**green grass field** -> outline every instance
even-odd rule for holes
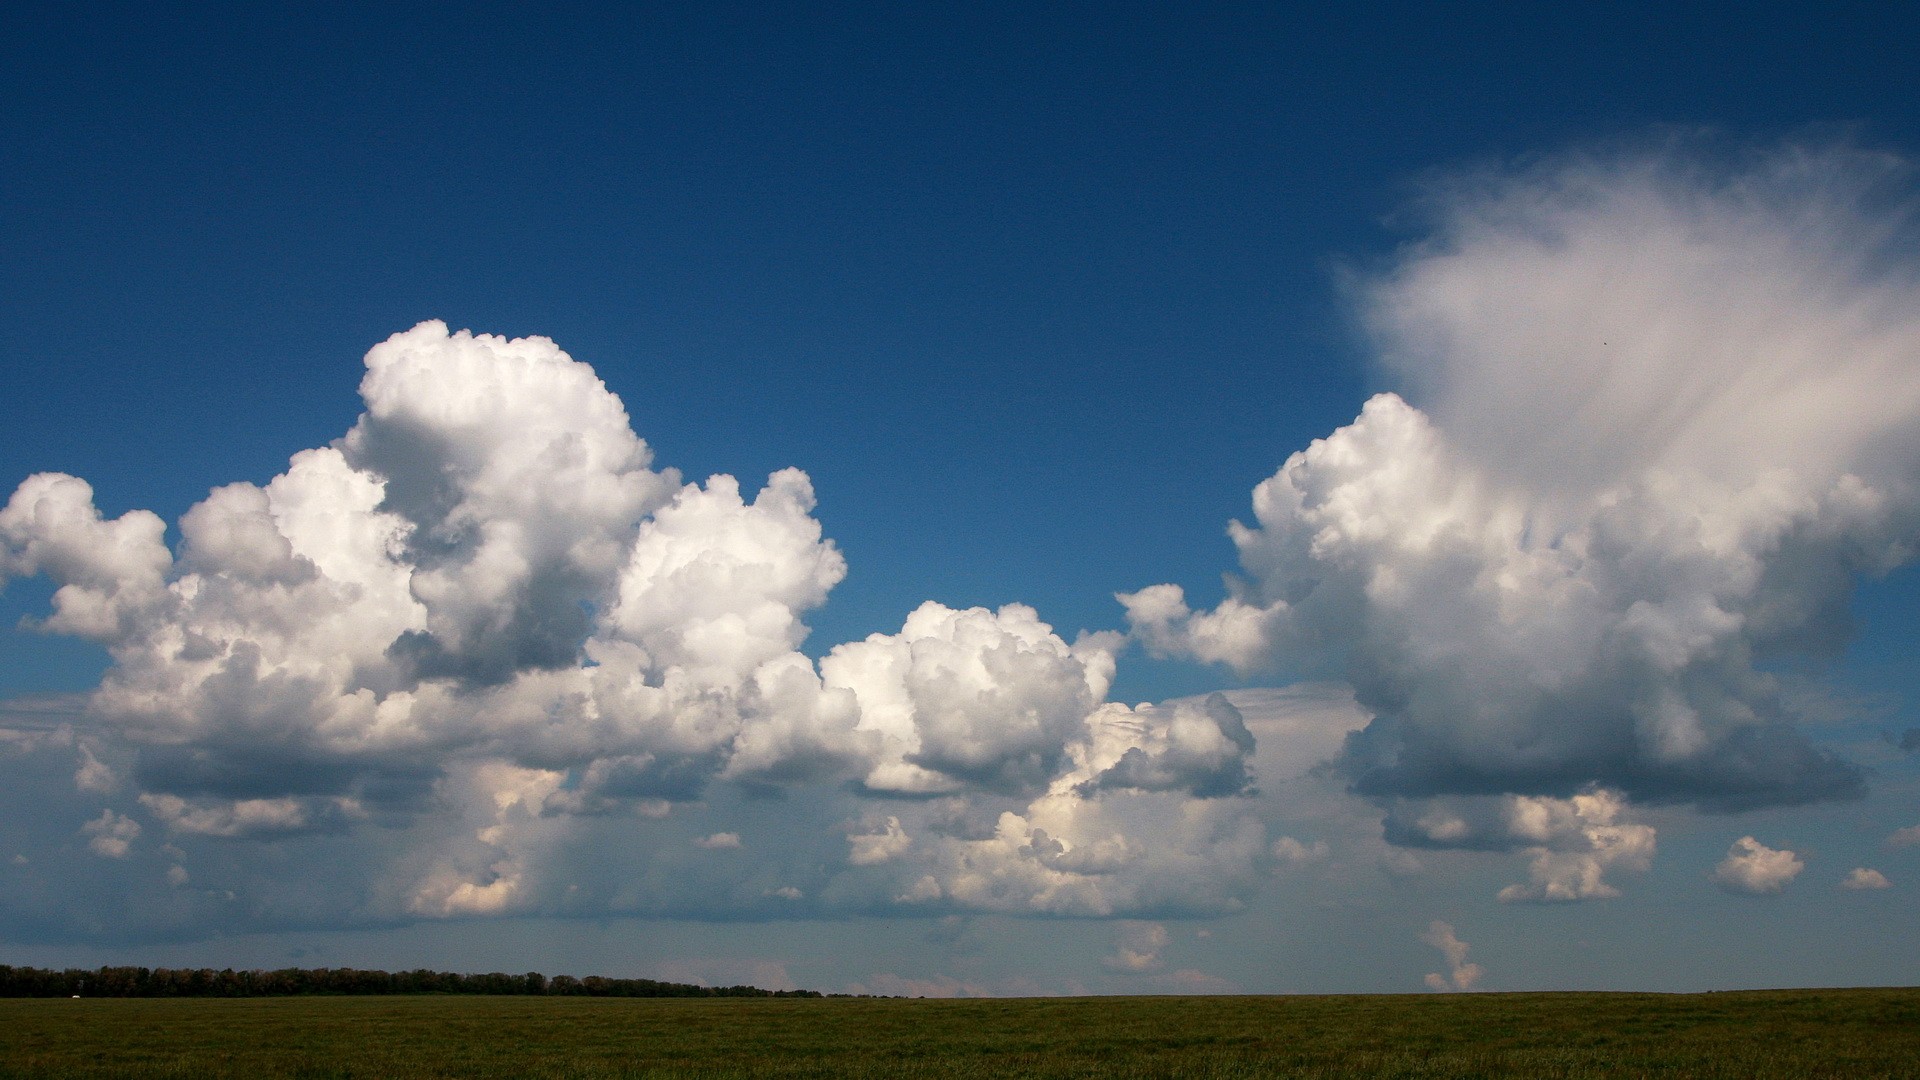
[[[1920,1075],[1920,989],[1871,989],[1674,995],[1561,993],[1445,996],[1213,997],[979,1000],[673,1000],[447,996],[218,999],[0,999],[0,1077],[741,1077],[1548,1077],[1888,1077]]]

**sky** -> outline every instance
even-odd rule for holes
[[[1731,25],[1705,5],[1563,11],[1356,4],[1334,15],[1210,5],[430,6],[26,5],[0,11],[0,317],[6,330],[0,497],[0,963],[547,971],[907,995],[1404,992],[1911,984],[1920,961],[1911,890],[1920,887],[1920,105],[1904,51],[1920,17],[1885,6],[1776,6]]]

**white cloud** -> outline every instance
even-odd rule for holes
[[[1428,987],[1437,991],[1471,991],[1484,975],[1484,968],[1467,960],[1469,945],[1459,939],[1453,926],[1445,921],[1434,920],[1421,938],[1423,942],[1439,950],[1446,959],[1449,970],[1445,973],[1428,973],[1423,980]]]
[[[1164,924],[1135,921],[1121,921],[1114,926],[1114,951],[1102,959],[1102,964],[1111,970],[1133,974],[1157,970],[1162,964],[1161,954],[1171,941]]]
[[[1841,883],[1842,888],[1855,891],[1866,890],[1880,890],[1890,888],[1892,883],[1879,870],[1868,868],[1854,868]]]
[[[886,862],[904,853],[911,847],[912,839],[903,831],[898,816],[888,815],[877,831],[846,834],[851,849],[847,861],[856,866],[870,866]]]
[[[1385,801],[1495,792],[1557,797],[1595,783],[1628,797],[1728,809],[1858,795],[1861,771],[1811,744],[1793,727],[1805,708],[1760,662],[1773,657],[1830,654],[1845,646],[1852,582],[1911,560],[1920,539],[1920,295],[1910,261],[1884,248],[1889,230],[1872,197],[1889,164],[1873,155],[1793,147],[1726,175],[1684,154],[1572,158],[1439,191],[1434,234],[1360,291],[1386,366],[1405,380],[1408,396],[1378,395],[1352,424],[1296,454],[1254,491],[1254,523],[1231,525],[1243,573],[1213,610],[1194,610],[1176,584],[1122,595],[1134,636],[1152,651],[1226,663],[1247,672],[1278,663],[1343,677],[1374,718],[1337,761],[1360,794]]]
[[[694,845],[700,848],[708,850],[737,850],[743,847],[740,836],[736,833],[730,832],[718,832],[707,836],[698,837],[693,840]]]
[[[1330,852],[1328,844],[1323,840],[1314,841],[1310,846],[1291,836],[1281,836],[1272,843],[1271,853],[1278,862],[1288,866],[1300,866],[1325,860]]]
[[[368,352],[361,392],[367,411],[340,444],[349,465],[384,479],[384,508],[408,526],[398,535],[411,568],[410,590],[425,606],[425,624],[399,639],[400,652],[422,673],[484,683],[502,682],[521,670],[571,667],[591,623],[580,601],[602,601],[632,546],[636,524],[672,497],[676,477],[648,470],[652,452],[631,430],[624,407],[586,365],[570,358],[546,338],[505,339],[448,330],[432,321],[389,339]]]
[[[879,757],[864,781],[874,791],[935,794],[975,786],[1011,794],[1041,792],[1066,763],[1069,742],[1084,737],[1084,720],[1105,695],[1115,669],[1110,649],[1099,644],[1074,649],[1025,605],[955,610],[929,600],[910,615],[898,635],[879,635],[835,647],[819,666],[826,687],[850,689],[859,703],[859,729],[879,739]]]
[[[1535,843],[1523,849],[1530,859],[1528,884],[1504,887],[1497,896],[1502,901],[1566,902],[1617,896],[1620,892],[1602,876],[1615,867],[1644,873],[1649,868],[1656,844],[1656,830],[1651,826],[1620,821],[1627,805],[1617,793],[1596,789],[1564,800],[1537,797],[1512,797],[1508,805],[1508,828],[1512,836]]]
[[[744,985],[770,990],[794,990],[799,988],[783,962],[765,959],[695,958],[664,961],[655,969],[655,977],[661,980],[717,987]]]
[[[1713,880],[1727,891],[1755,895],[1777,894],[1804,869],[1804,862],[1792,851],[1770,849],[1750,836],[1739,838],[1730,848],[1727,857],[1715,867]]]
[[[704,681],[717,684],[740,680],[762,664],[791,652],[807,633],[797,615],[824,602],[828,592],[846,575],[846,563],[811,514],[816,500],[808,477],[795,468],[771,475],[767,485],[750,504],[743,501],[736,481],[728,475],[710,477],[704,488],[689,484],[642,526],[621,573],[618,598],[607,619],[611,634],[644,647],[657,665],[708,671]]]
[[[1080,767],[1094,775],[1081,786],[1084,793],[1110,788],[1149,791],[1184,791],[1203,798],[1245,793],[1253,782],[1249,769],[1256,741],[1240,712],[1225,695],[1216,693],[1199,702],[1178,701],[1159,706],[1128,707],[1114,703],[1103,706],[1085,721],[1092,730]]]
[[[97,742],[83,739],[78,746],[80,764],[74,775],[74,783],[77,790],[84,793],[100,795],[111,793],[119,787],[119,779],[115,772],[97,757]]]
[[[1614,871],[1646,872],[1657,848],[1655,827],[1631,820],[1631,808],[1621,792],[1591,787],[1567,799],[1538,796],[1458,796],[1395,800],[1386,804],[1385,840],[1402,847],[1517,852],[1528,857],[1529,882],[1503,887],[1498,896],[1502,902],[1568,902],[1615,897],[1620,890],[1605,877]]]
[[[298,832],[314,827],[323,820],[337,827],[365,815],[357,803],[347,799],[310,800],[288,797],[268,799],[213,800],[197,804],[173,795],[147,793],[140,796],[140,803],[175,834],[190,834],[226,838],[251,838]]]
[[[994,992],[983,984],[967,981],[948,975],[938,975],[928,978],[903,977],[892,973],[874,973],[862,981],[850,985],[847,990],[849,994],[917,998],[979,998],[996,996]]]
[[[41,624],[45,630],[107,642],[118,640],[131,622],[166,604],[165,578],[173,560],[164,543],[165,523],[151,512],[133,511],[109,522],[94,507],[92,487],[84,481],[64,474],[44,473],[23,480],[0,514],[0,585],[9,578],[44,574],[59,584],[52,599],[53,615]]]
[[[84,824],[80,832],[90,837],[87,847],[97,855],[107,858],[118,859],[126,857],[130,852],[132,842],[140,836],[143,830],[139,823],[124,815],[118,814],[109,809],[103,809],[100,817]]]
[[[1889,835],[1886,842],[1889,847],[1897,848],[1920,845],[1920,824],[1899,829]]]
[[[1151,977],[1149,981],[1164,988],[1168,993],[1182,995],[1230,995],[1243,993],[1242,988],[1234,982],[1198,969],[1186,968]]]

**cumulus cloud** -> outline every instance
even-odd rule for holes
[[[879,759],[864,781],[875,792],[917,794],[958,791],[971,786],[1012,794],[1043,791],[1067,760],[1068,744],[1080,737],[1087,716],[1105,695],[1115,669],[1110,647],[1102,640],[1075,650],[1025,605],[955,610],[930,601],[911,613],[899,633],[836,646],[819,666],[826,687],[850,690],[859,701],[859,729],[878,739]]]
[[[1459,939],[1452,925],[1442,920],[1434,920],[1421,938],[1423,942],[1439,950],[1446,959],[1449,970],[1445,973],[1428,973],[1423,981],[1429,988],[1438,991],[1471,991],[1485,973],[1480,965],[1467,961],[1469,945]]]
[[[1714,868],[1713,880],[1726,891],[1751,895],[1779,894],[1804,868],[1804,862],[1792,851],[1771,849],[1760,843],[1752,836],[1744,836],[1730,847],[1727,857]]]
[[[410,568],[409,589],[424,606],[422,623],[393,638],[392,655],[425,675],[446,675],[468,682],[499,683],[526,669],[571,667],[592,619],[580,599],[599,599],[630,548],[635,524],[672,497],[675,476],[649,471],[650,449],[632,432],[624,407],[591,370],[543,338],[508,339],[448,331],[439,323],[425,323],[370,350],[360,391],[367,410],[339,445],[347,465],[383,480],[381,509],[405,524],[393,537]]]
[[[85,480],[50,472],[25,479],[0,512],[0,580],[41,574],[56,588],[41,629],[99,641],[113,665],[61,728],[8,741],[24,754],[59,744],[58,782],[93,797],[128,792],[126,808],[194,856],[242,860],[272,844],[361,844],[366,878],[341,891],[365,919],[611,911],[766,915],[778,909],[1160,917],[1237,911],[1266,868],[1324,858],[1326,841],[1270,840],[1253,796],[1338,778],[1379,807],[1392,845],[1517,852],[1530,869],[1501,899],[1554,902],[1614,896],[1618,876],[1647,869],[1656,838],[1631,807],[1672,801],[1720,810],[1856,795],[1862,773],[1800,735],[1806,697],[1781,687],[1777,663],[1842,647],[1852,582],[1910,560],[1919,534],[1920,304],[1872,199],[1889,163],[1845,150],[1779,154],[1730,173],[1656,157],[1576,158],[1438,194],[1433,236],[1357,289],[1387,369],[1403,382],[1256,488],[1253,524],[1231,527],[1242,567],[1224,602],[1199,610],[1171,583],[1123,595],[1133,642],[1254,672],[1277,665],[1352,688],[1327,694],[1244,691],[1157,703],[1110,702],[1120,636],[1062,636],[1032,608],[919,606],[893,630],[806,654],[807,619],[848,572],[817,519],[811,478],[784,468],[756,488],[724,474],[687,484],[632,430],[624,405],[589,368],[544,338],[502,339],[423,322],[367,354],[362,415],[338,441],[295,454],[276,478],[215,488],[168,529],[150,512],[102,515]],[[697,834],[689,803],[749,814],[752,800],[784,807],[791,842],[712,859],[734,832]],[[97,854],[127,853],[141,823],[110,810],[85,833]]]
[[[1911,561],[1920,538],[1920,285],[1896,243],[1905,225],[1884,197],[1905,167],[1877,154],[1794,147],[1721,167],[1683,145],[1656,152],[1571,156],[1512,173],[1474,176],[1434,192],[1431,235],[1356,290],[1384,366],[1405,388],[1370,400],[1354,422],[1294,455],[1254,492],[1254,521],[1229,526],[1242,569],[1218,606],[1195,609],[1177,584],[1121,595],[1135,639],[1157,654],[1195,657],[1252,672],[1276,666],[1342,677],[1373,720],[1340,750],[1334,766],[1356,792],[1382,803],[1511,795],[1565,799],[1595,785],[1629,800],[1728,810],[1858,796],[1862,770],[1809,742],[1796,726],[1810,705],[1769,672],[1780,659],[1831,656],[1846,644],[1853,583]],[[1528,889],[1554,896],[1593,876],[1548,852]]]
[[[1150,922],[1122,921],[1114,928],[1114,951],[1102,959],[1102,964],[1111,970],[1127,973],[1141,973],[1157,970],[1162,964],[1161,954],[1170,942],[1170,937],[1164,925]]]
[[[1566,902],[1615,897],[1620,891],[1604,878],[1611,870],[1645,872],[1656,850],[1656,828],[1630,820],[1630,805],[1620,792],[1594,787],[1567,799],[1538,796],[1456,796],[1388,802],[1383,834],[1389,842],[1403,847],[1519,852],[1529,859],[1529,883],[1508,886],[1498,893],[1502,902]]]
[[[357,803],[348,799],[303,799],[287,797],[270,799],[213,800],[195,803],[174,795],[142,793],[140,803],[173,833],[228,838],[252,838],[304,831],[323,821],[339,826],[365,815]]]
[[[99,818],[86,823],[80,831],[89,837],[88,846],[91,851],[102,857],[116,859],[125,858],[130,852],[132,842],[140,836],[143,830],[137,821],[108,809],[103,809]]]
[[[1920,845],[1920,825],[1915,825],[1896,830],[1889,835],[1886,842],[1889,847],[1897,848]]]
[[[898,816],[888,815],[877,831],[869,832],[851,833],[846,836],[851,847],[847,860],[854,866],[868,866],[886,862],[906,852],[911,846],[913,840],[903,831]]]
[[[427,322],[378,344],[366,356],[362,415],[338,441],[297,453],[271,481],[220,486],[183,514],[171,549],[163,521],[144,510],[106,518],[82,479],[51,473],[27,478],[0,512],[0,579],[43,574],[57,587],[42,630],[98,640],[114,659],[100,685],[49,731],[74,756],[73,786],[96,796],[132,787],[141,814],[179,845],[221,844],[225,861],[274,845],[356,836],[368,854],[364,880],[335,892],[363,919],[468,917],[533,912],[770,912],[775,907],[1073,914],[1233,910],[1251,885],[1266,839],[1249,806],[1254,735],[1227,698],[1125,706],[1106,701],[1122,636],[1086,633],[1070,643],[1026,605],[957,609],[928,601],[887,632],[805,656],[806,617],[848,572],[816,517],[813,483],[798,469],[776,471],[757,492],[722,474],[686,484],[632,431],[624,405],[589,368],[545,338],[506,339]],[[730,806],[777,791],[792,795],[793,829],[846,840],[839,851],[769,845],[751,858],[676,864],[661,845],[744,851],[737,831],[693,835],[672,824],[676,806],[716,798]],[[86,828],[96,853],[124,856],[142,825],[112,810]],[[584,854],[612,842],[636,858],[624,875]],[[310,918],[324,899],[280,893]]]
[[[1868,868],[1854,868],[1840,884],[1842,888],[1854,891],[1887,889],[1891,887],[1891,882],[1879,870]]]
[[[1626,804],[1617,794],[1599,789],[1563,801],[1542,797],[1512,797],[1508,809],[1508,826],[1511,836],[1532,842],[1523,849],[1530,859],[1528,884],[1504,887],[1498,895],[1502,902],[1521,901],[1561,902],[1618,896],[1619,890],[1602,879],[1604,874],[1615,867],[1644,873],[1649,868],[1655,849],[1656,830],[1651,826],[1621,821]]]
[[[1087,722],[1095,729],[1087,759],[1098,763],[1096,775],[1082,786],[1083,793],[1111,789],[1185,791],[1199,797],[1245,794],[1252,785],[1249,764],[1256,743],[1239,710],[1223,695],[1216,692],[1200,702],[1171,702],[1162,707],[1106,705]]]
[[[1279,863],[1289,866],[1300,866],[1325,860],[1330,853],[1329,845],[1323,840],[1314,841],[1310,846],[1291,836],[1281,836],[1272,843],[1271,854]]]

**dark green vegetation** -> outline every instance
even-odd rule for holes
[[[819,991],[771,991],[749,986],[713,987],[644,979],[556,976],[550,979],[538,972],[469,974],[420,970],[397,972],[349,968],[256,970],[117,967],[54,970],[0,965],[0,997],[249,997],[253,996],[434,994],[590,996],[599,997],[821,997]]]
[[[1920,1071],[1920,989],[1665,995],[1624,994],[1058,999],[955,1001],[856,999],[663,999],[432,996],[0,1001],[0,1075],[28,1077],[819,1077],[1614,1077],[1895,1077]]]

